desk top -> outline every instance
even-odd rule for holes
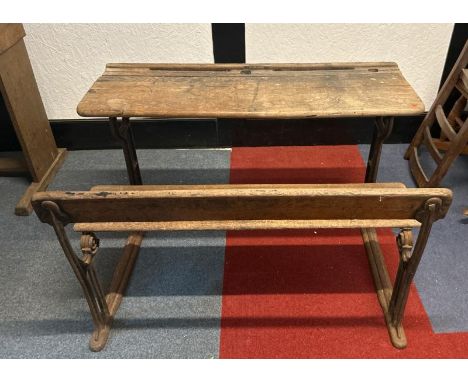
[[[423,103],[401,73],[396,63],[386,62],[368,63],[288,64],[108,64],[104,73],[94,84],[78,105],[77,111],[79,115],[87,117],[144,117],[167,118],[299,118],[360,116],[365,117],[415,115],[425,112]]]

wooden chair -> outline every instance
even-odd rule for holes
[[[421,124],[418,130],[405,154],[405,159],[409,160],[410,170],[419,187],[437,187],[456,158],[463,152],[468,153],[468,118],[462,116],[467,104],[468,94],[468,41],[467,41],[458,59],[436,98],[431,108]],[[422,168],[418,154],[418,149],[423,143],[438,166],[431,176],[427,176]],[[443,106],[453,91],[459,92],[459,97],[446,117]],[[431,135],[430,129],[437,120],[441,130],[440,139],[434,139]],[[440,150],[444,150],[446,154],[441,154]]]
[[[51,225],[72,268],[80,283],[89,306],[95,327],[89,346],[94,351],[102,350],[107,341],[112,321],[121,301],[145,232],[159,230],[230,230],[332,228],[360,228],[375,284],[379,301],[383,311],[391,341],[396,348],[404,348],[407,343],[402,324],[403,316],[411,282],[423,253],[433,222],[445,216],[451,202],[451,191],[447,189],[408,189],[402,184],[395,183],[381,184],[363,184],[321,185],[206,185],[174,186],[97,186],[86,192],[61,192],[57,191],[36,193],[33,198],[33,207],[40,220]],[[99,241],[94,232],[100,231],[126,231],[130,233],[127,245],[114,273],[109,292],[105,295],[98,279],[92,262],[99,248]],[[399,227],[402,231],[396,236],[401,257],[393,290],[375,231],[375,227]],[[68,223],[76,223],[73,230],[81,232],[81,257],[75,253],[64,229]],[[412,227],[420,227],[419,234],[413,250]]]

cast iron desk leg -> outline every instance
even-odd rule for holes
[[[368,159],[365,180],[366,183],[375,183],[377,178],[377,174],[380,160],[381,152],[384,141],[388,138],[391,133],[393,127],[394,117],[377,117],[375,120],[375,127],[374,131]]]
[[[111,128],[113,133],[121,142],[123,150],[128,174],[130,184],[135,185],[142,184],[142,180],[140,171],[135,147],[133,134],[131,128],[129,118],[125,117],[119,120],[115,117],[111,117],[110,122]]]

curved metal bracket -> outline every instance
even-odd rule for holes
[[[429,237],[433,222],[442,217],[443,213],[442,206],[442,202],[440,198],[431,198],[426,200],[423,206],[416,214],[416,219],[421,222],[421,226],[414,249],[411,253],[409,247],[412,242],[409,234],[404,231],[400,234],[398,239],[402,257],[400,261],[392,294],[389,306],[389,313],[391,318],[391,322],[395,327],[401,324],[403,317],[407,301],[411,283],[413,279],[420,261]]]
[[[71,221],[55,202],[49,201],[44,201],[41,205],[49,212],[49,216],[47,220],[53,227],[59,242],[67,259],[81,286],[88,304],[95,327],[95,333],[90,342],[90,346],[93,351],[100,351],[105,344],[109,331],[109,323],[111,319],[108,306],[94,267],[92,263],[92,259],[97,252],[99,241],[93,233],[86,233],[81,240],[81,246],[84,257],[80,258],[75,252],[69,240],[64,226]]]
[[[68,225],[72,221],[67,214],[63,212],[60,208],[55,202],[51,201],[43,201],[40,206],[44,209],[41,212],[40,220],[54,226],[55,222],[58,221],[64,226]]]

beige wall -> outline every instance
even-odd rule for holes
[[[393,61],[398,63],[404,75],[422,99],[427,109],[433,101],[437,92],[454,24],[246,24],[246,60],[251,63],[270,62],[322,62],[345,61]]]
[[[208,63],[213,62],[213,56],[210,24],[25,24],[27,36],[25,40],[43,100],[50,119],[78,119],[75,109],[79,101],[97,77],[103,72],[105,64],[109,62],[155,62]],[[452,30],[454,24],[246,24],[246,52],[247,62],[317,62],[342,61],[396,61],[408,80],[412,84],[427,106],[432,102],[436,94]]]
[[[76,114],[76,106],[91,85],[104,70],[106,62],[171,62],[194,63],[200,62],[209,63],[213,62],[211,24],[25,24],[26,36],[25,41],[37,81],[49,119],[75,119],[80,117]]]

